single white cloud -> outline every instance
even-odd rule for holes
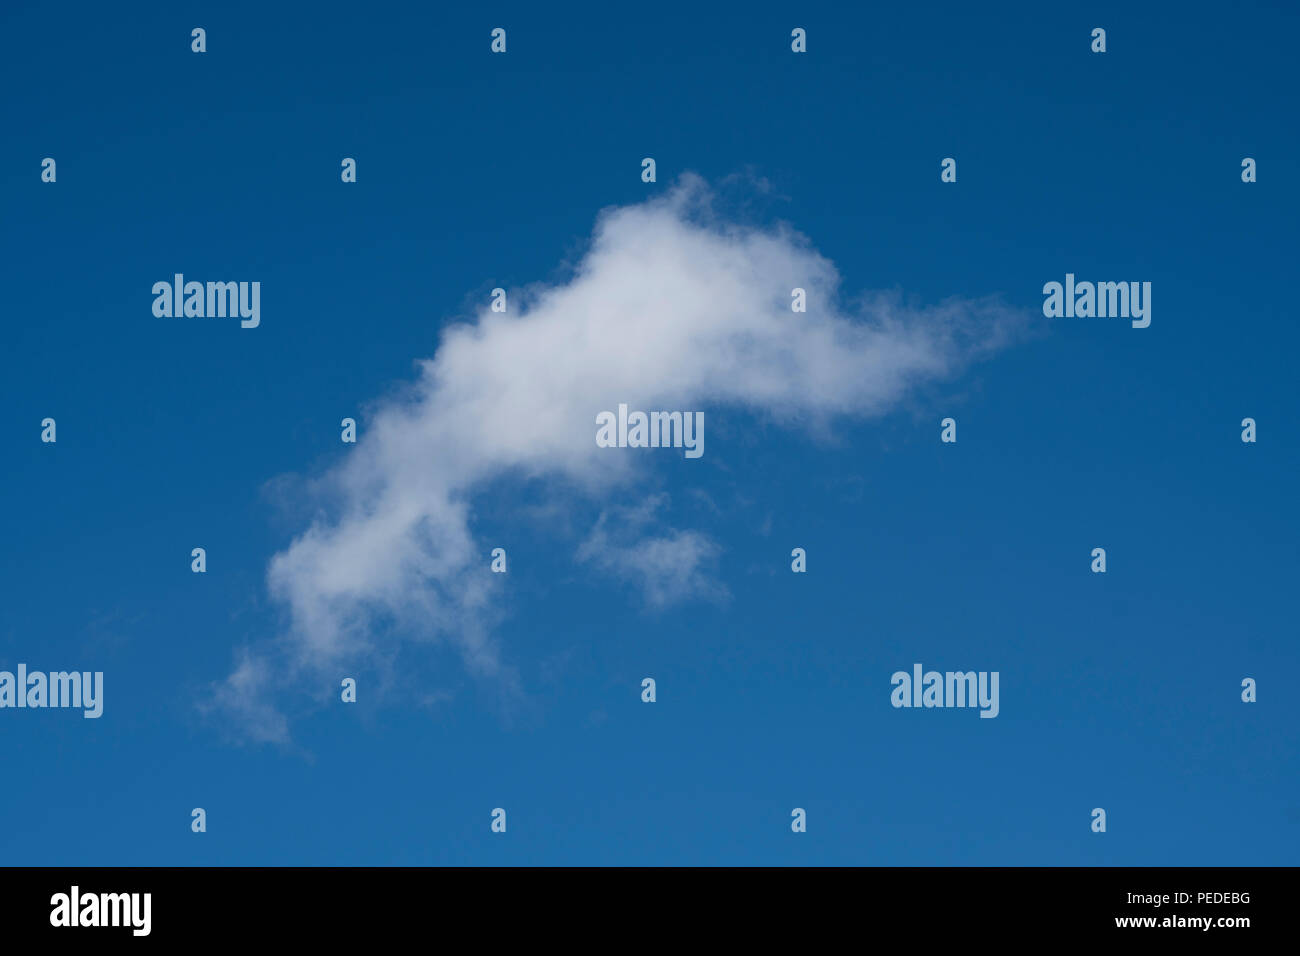
[[[271,702],[275,690],[270,686],[275,676],[268,660],[243,651],[235,670],[222,681],[215,685],[211,698],[200,702],[200,709],[210,713],[217,713],[226,727],[256,743],[288,744],[290,740],[288,721],[281,711]]]
[[[487,572],[487,549],[472,536],[471,495],[489,481],[511,476],[555,479],[604,504],[656,458],[643,451],[596,447],[596,415],[624,403],[641,410],[703,410],[734,406],[783,424],[819,428],[838,415],[873,416],[888,412],[913,385],[951,375],[962,365],[1007,343],[1020,317],[993,300],[952,299],[927,309],[906,308],[898,297],[873,293],[851,310],[840,311],[836,269],[787,226],[768,230],[730,224],[713,215],[707,184],[690,175],[661,198],[601,213],[589,249],[568,281],[511,293],[509,313],[482,312],[472,321],[449,328],[432,358],[419,362],[419,377],[401,394],[378,405],[345,459],[320,482],[326,513],[270,562],[269,590],[288,610],[286,634],[269,649],[295,669],[316,669],[364,657],[409,639],[449,638],[476,674],[507,674],[492,628],[494,576]],[[581,547],[581,560],[640,583],[651,606],[721,592],[701,579],[717,548],[702,534],[680,530],[611,539],[603,523]],[[250,685],[246,662],[214,692],[237,715],[248,707],[232,700]],[[791,290],[806,289],[808,312],[791,312]]]
[[[722,549],[703,533],[669,528],[657,533],[647,531],[667,499],[667,495],[654,495],[639,506],[603,510],[597,523],[578,549],[577,558],[639,585],[649,606],[659,608],[694,598],[720,600],[729,596],[726,587],[712,577],[711,567]]]

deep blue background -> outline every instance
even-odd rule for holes
[[[5,5],[0,15],[0,213],[4,240],[0,383],[0,666],[105,671],[105,717],[93,722],[72,711],[0,711],[0,864],[433,864],[437,863],[1296,864],[1300,837],[1296,680],[1297,252],[1296,15],[1263,5],[1133,4],[913,5],[496,5],[472,12],[393,4],[222,3]],[[675,523],[716,537],[731,601],[648,612],[634,592],[571,561],[574,545],[513,528],[511,499],[481,508],[485,537],[511,542],[510,596],[501,645],[525,683],[522,703],[466,675],[452,651],[410,657],[407,678],[438,702],[414,707],[412,694],[318,711],[294,724],[295,748],[238,746],[194,708],[243,644],[273,636],[280,619],[264,588],[266,562],[305,526],[266,489],[278,474],[313,474],[345,454],[336,427],[433,353],[440,328],[500,287],[560,277],[603,206],[641,201],[689,169],[718,184],[754,222],[789,221],[840,267],[847,291],[898,287],[921,302],[994,292],[1036,316],[1037,335],[951,382],[924,389],[883,422],[843,422],[831,446],[720,412],[699,467],[663,476]],[[151,285],[174,274],[262,281],[262,327],[153,318]],[[1001,672],[1001,715],[891,709],[889,675],[914,663]],[[1070,271],[1083,279],[1152,281],[1153,321],[1041,319],[1041,285]],[[959,419],[959,444],[938,443],[939,418]],[[359,183],[339,183],[341,157],[358,158]],[[793,546],[808,548],[809,574],[788,572]],[[189,573],[193,546],[208,548],[209,574]],[[494,26],[509,30],[509,53],[488,53]],[[939,183],[943,156],[958,158],[958,184]],[[510,812],[505,837],[488,832],[494,806]],[[1089,53],[1092,27],[1107,28],[1109,53]],[[1258,159],[1259,183],[1240,182],[1241,157]],[[809,53],[790,53],[792,27],[808,29]],[[640,182],[641,157],[657,158],[659,183]],[[38,441],[43,417],[58,419],[58,444]],[[789,832],[793,806],[808,809],[808,833]],[[1238,440],[1244,416],[1259,421],[1258,444]],[[1242,677],[1259,681],[1259,703],[1240,702]],[[208,53],[189,52],[193,26],[207,28]],[[57,158],[58,183],[40,183],[42,157]],[[658,703],[639,702],[645,675],[658,679]],[[1106,576],[1087,570],[1096,546],[1109,554]],[[1089,831],[1094,806],[1109,811],[1107,834]],[[190,833],[194,806],[207,808],[208,833]]]

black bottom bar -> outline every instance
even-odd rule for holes
[[[969,942],[1131,937],[1136,944],[1180,946],[1198,940],[1229,946],[1276,936],[1291,937],[1286,907],[1296,881],[1295,869],[1168,868],[818,869],[507,869],[24,868],[0,870],[0,921],[7,944],[23,939],[95,945],[114,942],[245,942],[268,938],[341,945],[437,932],[445,944],[501,942],[684,945],[712,935],[738,943],[817,942],[913,939],[920,953],[947,939]]]

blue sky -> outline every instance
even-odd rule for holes
[[[104,671],[104,717],[57,710],[0,710],[0,863],[38,865],[531,864],[1294,865],[1300,843],[1294,585],[1297,576],[1295,246],[1294,13],[1257,5],[1133,11],[1123,4],[852,10],[836,5],[456,10],[158,3],[129,18],[88,3],[0,12],[6,307],[0,337],[2,668]],[[719,227],[768,236],[784,221],[813,249],[838,271],[839,287],[789,319],[791,355],[808,354],[800,323],[855,321],[863,292],[897,291],[906,327],[939,303],[998,297],[997,322],[1017,329],[995,350],[893,389],[879,405],[836,415],[809,398],[819,377],[782,383],[795,402],[705,401],[708,422],[704,457],[641,451],[631,476],[584,486],[583,469],[545,451],[544,405],[504,404],[535,456],[460,489],[477,569],[506,546],[510,565],[470,624],[493,650],[490,667],[468,651],[462,620],[378,619],[350,636],[345,662],[320,661],[292,608],[268,586],[268,566],[318,523],[340,520],[311,479],[347,476],[348,458],[410,468],[399,443],[380,455],[371,441],[452,322],[474,322],[498,285],[523,304],[533,283],[567,290],[603,209],[661,200],[689,173],[706,183]],[[679,599],[656,605],[634,579],[576,556],[604,512],[644,539],[659,525],[709,545]],[[179,271],[194,279],[261,281],[261,325],[153,316],[151,286]],[[1000,715],[890,707],[891,673],[925,667],[1000,672]],[[1043,317],[1041,287],[1065,276],[1153,283],[1152,323]],[[287,739],[259,743],[245,711],[212,705],[244,654],[269,663],[257,706],[283,716]],[[489,374],[507,326],[464,368]],[[427,457],[436,478],[464,451],[457,445]],[[338,677],[358,677],[358,703],[338,701]],[[359,420],[359,444],[338,441],[343,416]],[[453,601],[481,574],[436,585]],[[943,417],[958,419],[958,443],[939,443]],[[190,573],[191,548],[207,548],[208,573]],[[791,548],[807,548],[808,573],[790,573]],[[495,26],[509,31],[506,55],[488,52]],[[343,156],[358,159],[358,182],[339,182]],[[492,808],[507,808],[508,833],[489,832]],[[1107,574],[1089,573],[1092,548],[1107,549]],[[794,26],[808,30],[808,54],[789,51]],[[958,183],[939,182],[945,156],[958,159]],[[208,53],[189,52],[194,26],[207,29]],[[1091,808],[1107,809],[1107,833],[1089,831]],[[1240,442],[1242,418],[1257,419],[1259,442]],[[190,832],[191,808],[207,810],[208,833]],[[807,809],[808,832],[790,832],[791,808]],[[1240,701],[1242,678],[1258,680],[1258,703]],[[1259,182],[1240,181],[1244,156],[1258,160]],[[1108,52],[1088,51],[1095,26],[1107,29]],[[39,441],[44,417],[57,419],[58,443]],[[57,159],[57,183],[39,181],[45,156]],[[639,700],[644,676],[657,679],[657,702]],[[640,181],[644,156],[656,158],[658,182]],[[576,360],[575,389],[601,371]],[[690,235],[668,215],[663,242]],[[657,501],[649,526],[626,518]],[[571,298],[544,316],[567,322]]]

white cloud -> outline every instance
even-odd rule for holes
[[[723,599],[729,595],[725,586],[713,578],[710,567],[720,553],[719,546],[702,533],[668,528],[665,533],[657,534],[646,532],[667,500],[666,495],[655,495],[638,507],[605,509],[590,534],[578,549],[577,558],[640,586],[648,605],[658,608],[691,598]]]
[[[596,413],[617,408],[703,410],[735,405],[781,424],[817,427],[836,415],[870,416],[885,413],[916,383],[948,376],[966,362],[1005,344],[1016,317],[991,300],[949,300],[931,309],[907,309],[895,297],[872,295],[847,314],[837,307],[837,270],[789,228],[762,230],[728,224],[711,214],[708,186],[689,176],[662,198],[601,213],[588,251],[568,282],[511,293],[509,313],[481,312],[474,321],[452,327],[404,394],[381,403],[362,427],[359,442],[323,481],[330,517],[320,519],[271,560],[269,589],[288,609],[287,633],[275,646],[292,667],[309,669],[374,653],[403,640],[442,637],[455,642],[473,672],[505,674],[499,648],[491,636],[493,576],[486,572],[488,548],[473,538],[469,497],[487,481],[508,476],[557,478],[598,503],[613,500],[655,456],[643,450],[599,449],[594,442]],[[602,524],[582,546],[580,559],[642,583],[651,605],[718,591],[694,574],[709,564],[717,549],[703,534],[672,530],[612,541]],[[789,308],[794,286],[808,290],[808,311],[797,315]],[[239,670],[216,693],[234,694]]]
[[[226,726],[256,743],[288,744],[290,740],[288,720],[270,701],[273,694],[270,684],[274,675],[267,660],[244,651],[235,670],[216,686],[210,699],[201,702],[200,708],[210,713],[218,712]]]

